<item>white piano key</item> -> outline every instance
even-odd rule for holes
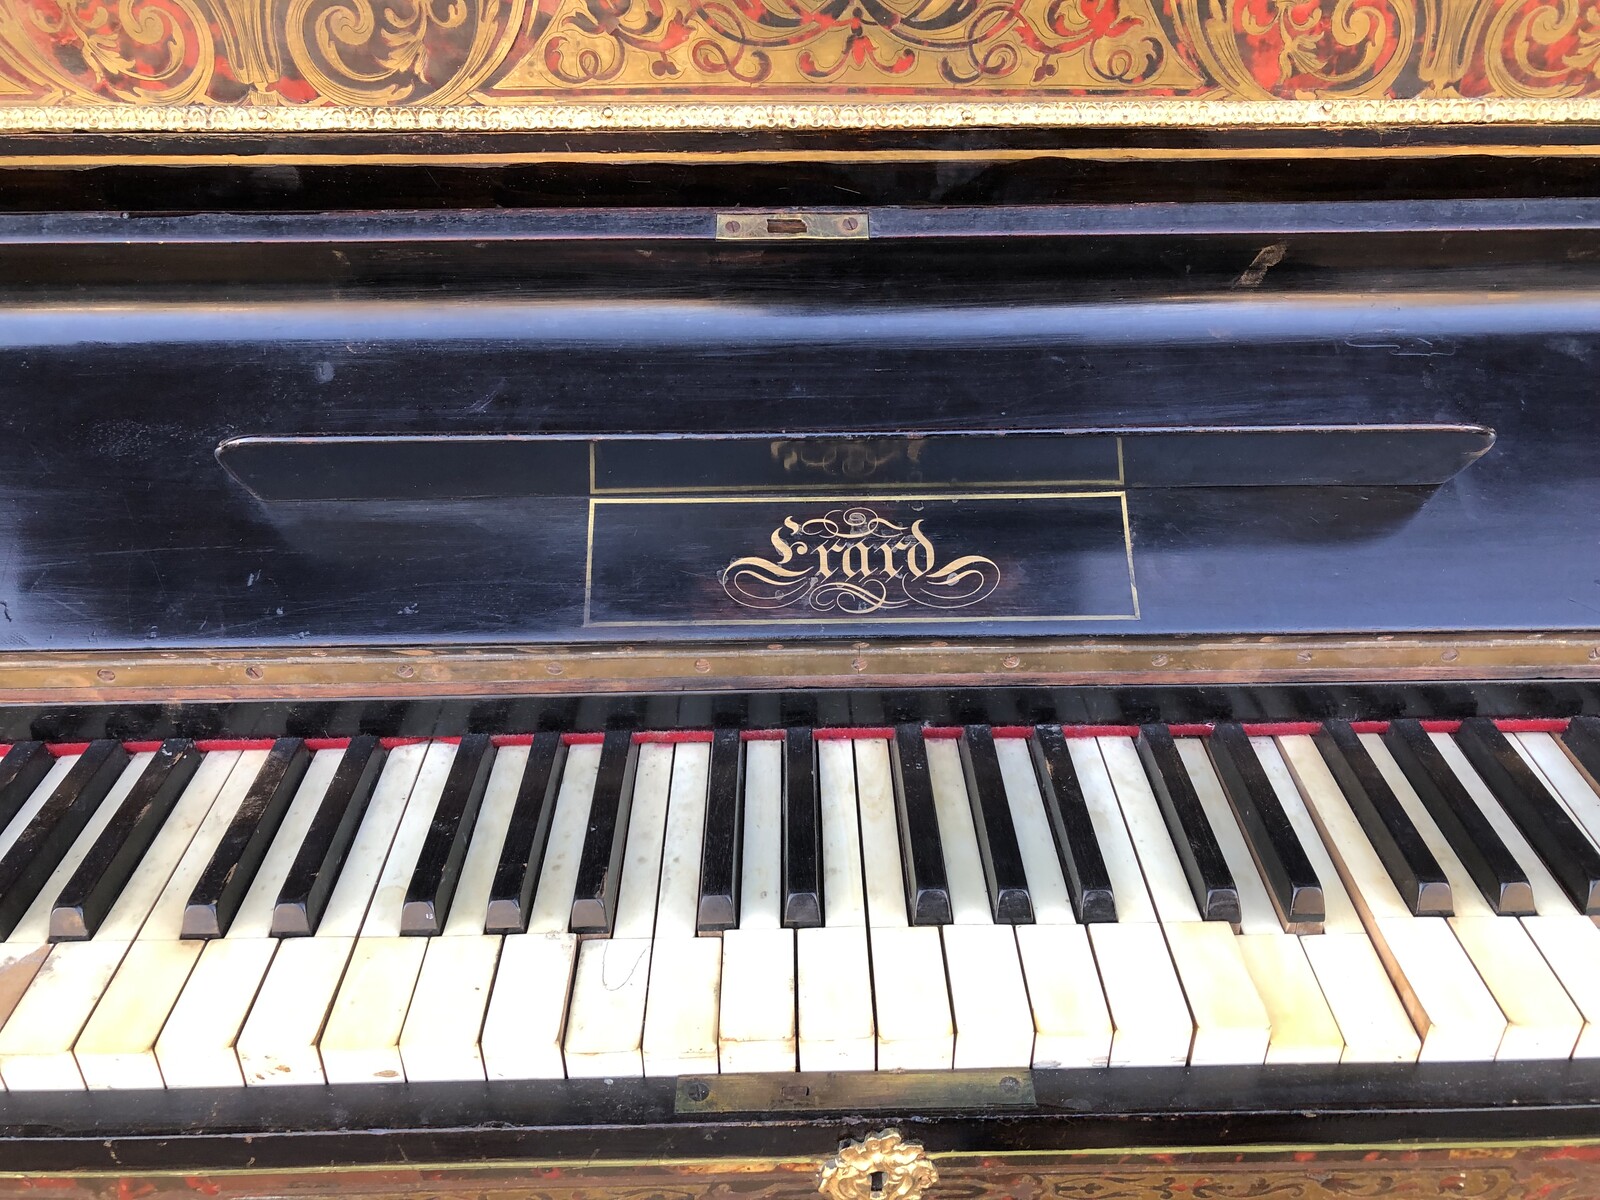
[[[745,742],[744,808],[739,927],[746,930],[781,928],[782,741],[757,739]]]
[[[1157,1066],[1186,1064],[1192,1046],[1194,1026],[1160,925],[1152,922],[1095,923],[1087,927],[1113,1024],[1110,1064],[1114,1066]]]
[[[1268,1017],[1271,1034],[1266,1053],[1266,1062],[1339,1062],[1344,1052],[1344,1039],[1298,936],[1285,931],[1254,858],[1205,749],[1198,739],[1176,739],[1178,752],[1237,886],[1241,911],[1241,935],[1235,943]]]
[[[643,1023],[650,970],[652,942],[647,938],[610,938],[581,941],[563,1045],[567,1075],[572,1078],[637,1077],[643,1075],[642,1048]]]
[[[1040,925],[1072,924],[1076,921],[1055,843],[1054,832],[1049,822],[1027,738],[995,738],[994,745],[1021,854],[1036,922]]]
[[[1124,821],[1114,786],[1098,741],[1090,738],[1072,738],[1067,743],[1094,831],[1112,886],[1117,915],[1117,924],[1154,923],[1158,918],[1147,888],[1134,845]]]
[[[1422,1043],[1379,958],[1275,741],[1269,737],[1254,737],[1250,740],[1266,775],[1323,887],[1325,918],[1322,934],[1302,936],[1301,944],[1346,1043],[1341,1062],[1414,1062]]]
[[[1200,915],[1167,826],[1151,788],[1133,740],[1126,737],[1106,737],[1097,740],[1157,915],[1162,924],[1199,921]]]
[[[1072,1067],[1103,1067],[1108,1065],[1114,1028],[1086,927],[1074,924],[1037,924],[1014,927],[1034,1023],[1034,1068]]]
[[[529,933],[565,933],[569,931],[572,901],[595,788],[601,749],[599,743],[578,743],[569,747],[546,845],[546,851],[528,922]]]
[[[983,1066],[1026,1066],[1032,1059],[1034,1023],[1013,927],[994,925],[958,744],[952,739],[932,738],[925,740],[930,776],[955,923],[940,928],[955,1036],[952,1059],[957,1068]]]
[[[390,847],[360,930],[361,938],[394,938],[401,936],[401,919],[406,895],[458,748],[454,743],[434,742],[428,745],[420,770]]]
[[[599,743],[578,743],[569,747],[526,934],[505,936],[480,1045],[489,1079],[561,1078],[566,1072],[562,1051],[578,953],[577,937],[568,931],[577,872],[595,787],[601,749]]]
[[[154,1047],[170,1015],[176,1015],[192,1060],[207,1056],[217,1065],[207,1076],[219,1078],[231,1062],[230,1086],[243,1086],[233,1046],[272,956],[271,915],[278,894],[342,756],[342,751],[326,750],[315,754],[225,938],[210,941],[136,941],[73,1048],[86,1085],[92,1089],[121,1089],[163,1086]]]
[[[1506,738],[1519,753],[1548,784],[1550,789],[1593,843],[1600,845],[1600,799],[1576,764],[1567,754],[1555,737],[1547,733],[1512,733]]]
[[[237,1057],[247,1087],[326,1082],[317,1042],[339,988],[386,859],[429,750],[426,744],[411,744],[392,749],[317,930],[312,937],[284,939],[276,952],[236,1042]],[[206,1086],[208,1066],[190,1064],[180,1028],[170,1020],[155,1048],[168,1086]]]
[[[92,940],[54,945],[0,1032],[0,1075],[10,1090],[82,1089],[85,1085],[71,1050],[136,938],[176,942],[183,903],[265,757],[264,752],[243,752],[232,764],[223,760],[214,772],[198,771],[173,815],[161,832],[146,859],[155,863],[153,882],[136,873]],[[162,866],[172,872],[164,881]]]
[[[996,738],[995,747],[1021,851],[1037,924],[1014,927],[1034,1028],[1033,1065],[1038,1066],[1107,1066],[1114,1029],[1086,929],[1077,925],[1027,739]]]
[[[1116,791],[1097,739],[1070,739],[1068,746],[1112,886],[1119,920],[1114,923],[1094,923],[1087,928],[1113,1028],[1110,1061],[1112,1065],[1153,1066],[1185,1063],[1194,1040],[1193,1020],[1159,924],[1132,838],[1125,824]]]
[[[650,939],[654,933],[665,840],[666,817],[673,781],[674,746],[670,744],[646,744],[639,747],[612,935],[619,939]]]
[[[852,740],[826,738],[816,740],[818,790],[822,824],[824,877],[823,881],[824,921],[827,926],[865,926],[866,920],[853,747]]]
[[[1340,1061],[1346,1063],[1413,1062],[1420,1054],[1421,1040],[1391,983],[1386,969],[1365,933],[1325,933],[1303,937],[1301,946],[1337,1024],[1345,1046]]]
[[[798,929],[796,941],[797,1040],[800,1070],[873,1070],[876,1058],[876,1036],[863,880],[853,745],[849,739],[817,739],[818,789],[822,823],[824,880],[824,928]]]
[[[1449,736],[1436,732],[1431,738],[1472,799],[1526,874],[1533,893],[1535,915],[1522,918],[1522,924],[1584,1021],[1572,1057],[1586,1058],[1600,1056],[1600,931],[1590,918],[1581,914]],[[1556,781],[1562,778],[1562,763],[1550,755],[1565,753],[1545,735],[1512,735],[1512,742],[1521,742],[1534,766],[1556,790]]]
[[[946,966],[940,928],[932,926],[912,927],[902,923],[870,928],[869,938],[877,1045],[878,1070],[921,1070],[950,1069],[954,1058],[955,1030],[946,983]]]
[[[764,925],[725,931],[720,939],[722,955],[718,1037],[719,1067],[723,1073],[766,1072],[793,1072],[797,1065],[796,1007],[796,965],[795,930]]]
[[[483,932],[494,875],[529,754],[527,746],[509,746],[498,750],[475,823],[455,895],[439,938],[430,938],[400,1035],[399,1051],[407,1081],[483,1080],[485,1075],[479,1041],[503,939]]]
[[[397,1044],[405,1077],[410,1082],[484,1080],[485,1074],[479,1039],[502,945],[501,936],[479,934],[471,936],[445,936],[411,939],[427,946]],[[486,894],[479,914],[480,923],[487,910]]]
[[[649,744],[639,747],[613,938],[580,941],[563,1046],[568,1077],[642,1076],[643,1072],[643,1033],[651,970],[651,949],[658,898],[667,811],[673,783],[674,745]]]
[[[1584,1022],[1517,917],[1496,915],[1380,738],[1366,733],[1360,739],[1451,884],[1455,912],[1448,923],[1506,1019],[1506,1029],[1496,1056],[1503,1059],[1569,1058]]]
[[[6,854],[78,761],[81,755],[71,754],[57,757],[46,774],[11,820],[0,832],[0,855]]]
[[[50,953],[50,910],[42,901],[53,903],[70,877],[58,870],[35,902],[0,945],[0,1027],[6,1022]],[[10,822],[0,833],[0,855],[6,852],[16,840],[78,761],[78,755],[70,754],[57,758]],[[82,861],[82,853],[72,860],[72,870]]]
[[[939,930],[935,927],[909,928],[902,865],[900,836],[887,740],[863,739],[854,742],[863,864],[865,873],[878,1069],[937,1069],[951,1066],[954,1043],[954,1029],[945,981],[946,970]]]
[[[489,899],[503,846],[530,751],[529,745],[499,747],[478,813],[453,900],[442,931],[445,937],[479,937],[483,935]]]
[[[707,804],[710,743],[685,742],[677,744],[672,763],[672,777],[660,863],[660,879],[657,905],[654,917],[654,936],[658,943],[667,938],[693,938],[697,936],[700,871]]]
[[[876,1061],[875,1028],[867,931],[863,925],[829,925],[796,930],[796,944],[799,1065],[802,1071],[873,1070]]]
[[[359,936],[354,947],[318,1045],[327,1083],[405,1082],[398,1042],[430,938],[397,936]]]
[[[434,742],[428,748],[387,857],[318,1044],[327,1083],[405,1082],[399,1040],[429,939],[400,935],[405,896],[458,749],[454,743]]]
[[[862,868],[864,873],[868,924],[874,929],[908,926],[907,905],[902,864],[900,835],[887,740],[874,738],[856,740],[853,744],[860,831]]]
[[[1445,921],[1410,914],[1310,737],[1288,736],[1279,739],[1280,749],[1370,938],[1423,1044],[1419,1057],[1427,1061],[1488,1061],[1494,1058],[1507,1027],[1504,1016]]]
[[[562,1043],[577,950],[577,937],[564,931],[505,935],[481,1037],[481,1051],[488,1079],[558,1079],[565,1076]]]
[[[1180,861],[1132,740],[1127,738],[1100,738],[1101,750],[1143,871],[1192,1019],[1194,1031],[1189,1060],[1192,1065],[1250,1064],[1264,1061],[1271,1034],[1268,1015],[1228,924],[1201,920]]]
[[[718,1061],[717,1010],[721,972],[721,946],[718,937],[697,937],[701,851],[706,814],[710,743],[678,743],[672,762],[671,786],[667,806],[650,973],[641,1047],[644,1074],[716,1073]]]
[[[781,822],[783,741],[756,738],[745,743],[744,808],[739,928],[722,933],[718,1009],[718,1065],[721,1072],[792,1072],[797,1068],[796,995],[796,957],[794,931],[781,927]]]
[[[644,1074],[650,1076],[717,1073],[719,1061],[718,1000],[721,987],[722,939],[714,937],[658,936],[651,952],[649,991],[642,1044]]]
[[[958,745],[954,739],[930,738],[925,741],[930,782],[943,849],[954,924],[992,924],[993,917],[972,817]]]

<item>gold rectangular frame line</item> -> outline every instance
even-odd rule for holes
[[[924,617],[891,617],[885,621],[894,625],[960,626],[1046,622],[1135,621],[1142,619],[1134,565],[1127,491],[1108,490],[1063,492],[990,492],[954,490],[897,494],[803,495],[751,493],[739,496],[709,495],[645,495],[624,496],[596,495],[589,498],[585,554],[583,627],[588,628],[704,628],[821,625],[864,621],[860,616],[814,617],[737,618],[722,620],[676,620],[594,621],[591,616],[596,513],[599,506],[631,504],[681,505],[686,504],[792,503],[801,504],[835,503],[846,504],[889,501],[1008,500],[1114,499],[1118,503],[1131,610],[1128,614],[1032,614],[1024,616]]]

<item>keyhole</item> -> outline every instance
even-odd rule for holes
[[[879,1200],[884,1194],[886,1180],[885,1171],[873,1171],[869,1178],[870,1192],[874,1200]]]

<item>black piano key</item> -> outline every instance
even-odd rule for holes
[[[571,932],[609,935],[613,926],[631,807],[637,751],[630,732],[624,730],[605,733],[586,835],[577,872],[570,926]]]
[[[51,769],[55,760],[43,741],[30,741],[15,742],[0,761],[0,831],[7,827]]]
[[[1533,890],[1525,872],[1484,815],[1421,724],[1415,719],[1394,720],[1383,736],[1384,743],[1455,854],[1496,914],[1508,916],[1535,914]]]
[[[1241,917],[1237,887],[1169,731],[1164,725],[1142,725],[1137,741],[1138,752],[1202,919],[1238,923]]]
[[[1330,720],[1312,738],[1404,903],[1414,915],[1450,916],[1454,909],[1449,880],[1348,722]]]
[[[1065,737],[1059,724],[1036,726],[1030,746],[1069,895],[1078,920],[1083,923],[1114,922],[1117,918],[1113,889]]]
[[[548,837],[567,757],[567,747],[560,732],[546,731],[534,735],[492,885],[485,923],[485,933],[525,933],[546,852]]]
[[[244,899],[311,761],[311,755],[301,738],[281,738],[276,740],[190,895],[182,918],[182,938],[216,938],[225,934]]]
[[[942,840],[940,836],[922,726],[913,723],[899,724],[889,748],[901,835],[902,861],[910,924],[915,925],[942,925],[952,923],[952,910]]]
[[[0,938],[8,937],[130,762],[128,754],[120,743],[108,739],[92,741],[0,860]]]
[[[387,754],[376,736],[362,735],[351,738],[280,890],[274,908],[271,931],[276,937],[307,936],[316,931],[382,772]]]
[[[470,734],[462,736],[411,877],[401,912],[400,934],[411,936],[436,936],[442,932],[455,893],[497,751],[489,734]]]
[[[823,922],[823,872],[820,797],[817,789],[815,744],[811,729],[791,726],[785,735],[782,852],[784,898],[782,920],[785,927],[796,928],[820,927]]]
[[[975,832],[991,901],[993,919],[997,923],[1024,924],[1033,922],[1034,914],[1020,850],[989,725],[967,725],[959,744]]]
[[[203,756],[187,739],[173,739],[163,742],[97,837],[53,904],[50,921],[51,941],[82,940],[93,936],[116,901],[201,764]]]
[[[1567,754],[1587,780],[1592,788],[1600,792],[1600,718],[1589,716],[1579,716],[1573,718],[1559,740]]]
[[[1493,722],[1485,717],[1463,721],[1455,740],[1474,769],[1580,911],[1591,916],[1600,913],[1600,852]]]
[[[1207,742],[1211,758],[1230,804],[1239,821],[1244,838],[1285,928],[1298,930],[1325,922],[1325,906],[1321,883],[1277,795],[1266,776],[1247,734],[1239,724],[1218,725]]]
[[[714,732],[710,756],[706,813],[702,849],[697,928],[700,933],[721,932],[737,926],[742,828],[742,741],[739,729],[725,728]]]

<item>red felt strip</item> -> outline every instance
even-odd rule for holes
[[[61,757],[83,753],[88,747],[89,742],[76,742],[72,743],[47,744],[47,750],[53,757]]]
[[[342,750],[347,749],[350,743],[351,738],[308,738],[303,741],[308,750],[314,753],[329,750]]]
[[[491,743],[497,747],[532,745],[533,734],[498,734],[491,737]]]
[[[853,740],[888,739],[894,737],[894,730],[889,727],[840,727],[814,729],[814,739],[819,740]]]
[[[562,739],[564,744],[569,746],[583,744],[602,744],[605,736],[603,732],[584,732],[582,733],[565,733]]]
[[[1566,719],[1497,719],[1494,723],[1504,733],[1562,733],[1568,728],[1570,721]]]
[[[426,743],[429,739],[421,737],[385,737],[380,739],[380,744],[384,749],[389,750],[404,746]]]
[[[745,741],[780,741],[785,739],[786,731],[782,729],[760,729],[758,730],[746,730],[741,732],[741,739]]]
[[[710,743],[713,739],[712,731],[684,730],[672,731],[644,732],[634,734],[633,738],[634,744]]]
[[[1194,723],[1190,724],[1173,724],[1168,726],[1169,733],[1174,737],[1205,737],[1210,736],[1214,729],[1214,725],[1210,723]]]

